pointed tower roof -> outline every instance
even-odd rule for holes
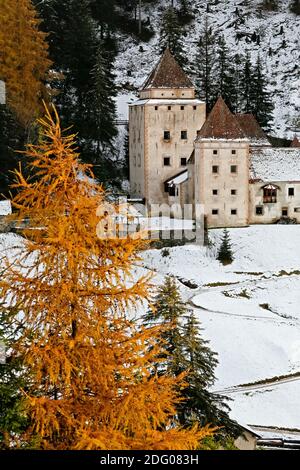
[[[175,59],[168,48],[167,48],[158,63],[145,82],[142,87],[142,91],[151,88],[194,88],[194,86],[181,67]]]
[[[242,139],[246,137],[235,115],[231,113],[231,112],[224,101],[222,97],[219,97],[202,128],[201,129],[198,134],[197,140],[202,138],[215,139]]]
[[[271,146],[271,145],[265,133],[261,127],[253,114],[235,114],[236,117],[243,131],[244,131],[245,137],[249,138],[252,146]]]
[[[295,136],[290,146],[294,148],[296,148],[300,147],[300,142],[297,136],[295,134]]]

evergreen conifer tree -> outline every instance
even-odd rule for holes
[[[227,229],[224,229],[221,244],[218,253],[217,259],[224,265],[230,264],[233,262],[234,258],[231,246],[230,238],[229,233]]]
[[[253,88],[252,97],[253,95],[252,111],[260,125],[265,131],[270,131],[270,122],[273,116],[272,113],[274,107],[272,103],[269,91],[267,89],[267,81],[263,72],[260,58],[258,55],[257,61],[254,72],[253,81]]]
[[[242,108],[242,112],[247,114],[253,112],[253,103],[255,94],[254,83],[254,74],[249,54],[247,54],[244,63],[242,75],[241,80]]]
[[[223,36],[221,36],[218,41],[218,48],[216,72],[217,72],[217,81],[215,91],[215,102],[218,96],[222,96],[228,107],[232,110],[234,109],[235,89],[233,58],[230,56],[229,51]]]
[[[15,316],[15,312],[1,304],[0,309],[0,450],[7,450],[11,447],[13,443],[17,443],[20,436],[24,431],[28,423],[27,420],[24,399],[21,389],[26,389],[26,375],[22,363],[22,359],[15,356],[13,348],[16,332],[19,334],[21,329],[18,321],[13,323],[13,328],[11,324],[11,318]]]
[[[243,65],[243,61],[240,54],[236,53],[233,59],[234,79],[234,86],[232,91],[231,104],[232,112],[236,114],[237,113],[241,113],[243,110],[242,105],[243,101],[242,96],[243,91],[242,89]]]
[[[170,7],[166,9],[163,15],[160,33],[160,47],[162,52],[168,47],[173,55],[176,59],[178,63],[182,66],[186,64],[186,58],[184,53],[184,49],[182,39],[182,34],[181,27],[178,21],[178,17],[177,12],[174,7]]]
[[[214,369],[218,363],[216,353],[212,352],[208,346],[208,342],[201,338],[199,325],[194,316],[182,300],[175,279],[171,277],[167,277],[162,285],[158,287],[158,291],[153,304],[144,317],[144,324],[147,326],[155,324],[162,324],[165,328],[160,336],[161,346],[166,353],[161,356],[157,371],[161,374],[169,374],[177,376],[184,373],[187,387],[183,392],[184,401],[179,404],[177,411],[179,420],[183,426],[189,426],[199,422],[201,426],[210,422],[215,426],[225,427],[217,433],[220,439],[230,436],[236,436],[238,432],[238,425],[229,419],[228,413],[229,408],[224,397],[208,391],[215,381]]]
[[[0,175],[0,194],[10,198],[11,187],[10,186],[14,179],[13,170],[16,169],[21,159],[21,155],[16,152],[24,149],[24,143],[26,139],[25,129],[20,125],[13,113],[6,105],[0,105],[0,168],[1,166]]]
[[[300,0],[292,0],[291,5],[290,7],[292,12],[298,15],[300,15]]]
[[[206,102],[207,112],[211,110],[214,104],[216,95],[215,87],[216,65],[216,51],[215,36],[211,28],[208,23],[207,16],[204,25],[197,47],[195,74],[195,81],[197,92],[200,98]]]

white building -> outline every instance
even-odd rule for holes
[[[176,204],[180,207],[188,203],[201,204],[204,210],[208,227],[224,227],[245,226],[251,223],[273,223],[282,217],[295,219],[300,222],[300,142],[295,138],[291,148],[273,148],[252,114],[233,115],[220,96],[213,109],[206,119],[206,104],[196,98],[194,86],[167,49],[142,88],[139,99],[130,106],[129,120],[131,197],[144,199],[148,206],[158,205],[152,215],[168,213],[168,205]]]

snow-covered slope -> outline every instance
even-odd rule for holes
[[[289,8],[290,0],[278,0],[278,11],[266,11],[261,8],[262,0],[221,0],[209,2],[205,0],[193,0],[192,5],[195,21],[186,27],[186,33],[184,40],[186,53],[190,61],[194,60],[196,52],[196,46],[206,15],[214,31],[223,34],[232,52],[249,53],[254,62],[259,52],[267,73],[275,105],[274,117],[273,134],[279,137],[293,137],[293,129],[290,121],[300,114],[300,17],[290,12]],[[136,40],[126,37],[121,38],[120,44],[121,50],[116,63],[117,83],[126,89],[133,90],[139,88],[159,57],[159,48],[158,44],[161,13],[170,4],[170,0],[160,0],[157,4],[150,7],[144,7],[143,14],[145,18],[149,17],[151,24],[156,34],[149,43],[138,44]],[[260,36],[260,46],[251,41],[250,37],[254,32]],[[210,6],[207,14],[207,7],[208,2]]]
[[[210,230],[210,238],[214,245],[211,249],[190,245],[170,248],[168,256],[160,250],[149,250],[143,253],[143,265],[155,271],[154,282],[161,283],[164,275],[174,275],[177,279],[184,299],[194,311],[203,328],[202,335],[209,340],[212,349],[218,352],[219,362],[216,372],[217,381],[213,389],[227,395],[234,400],[230,403],[233,417],[248,424],[265,425],[300,429],[300,407],[298,401],[300,382],[300,256],[299,248],[300,236],[300,226],[265,226],[261,225],[229,230],[235,259],[231,265],[223,266],[214,257],[222,236],[223,230]],[[189,289],[187,280],[191,281],[193,287]]]

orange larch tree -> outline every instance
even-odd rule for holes
[[[41,109],[41,97],[47,96],[45,82],[51,63],[48,57],[48,47],[45,34],[39,30],[40,21],[37,16],[35,9],[30,0],[0,0],[0,79],[6,81],[7,93],[7,102],[9,107],[15,114],[20,123],[26,128],[40,115]]]
[[[74,145],[74,136],[66,136],[62,133],[56,111],[54,117],[47,111],[46,117],[38,122],[43,130],[42,141],[36,146],[30,145],[26,153],[33,173],[37,178],[26,180],[21,171],[17,172],[17,187],[19,191],[13,202],[21,220],[30,218],[30,226],[23,230],[25,246],[12,263],[7,261],[6,269],[0,281],[1,299],[20,312],[25,328],[15,345],[16,354],[24,357],[24,365],[30,369],[32,378],[25,393],[31,425],[25,438],[29,440],[34,437],[42,449],[197,449],[202,438],[213,433],[209,428],[181,429],[176,420],[176,408],[184,378],[155,375],[160,350],[156,339],[160,327],[145,329],[139,328],[134,321],[127,318],[127,312],[149,297],[149,278],[145,276],[135,280],[132,274],[132,265],[138,258],[138,252],[142,242],[140,238],[99,238],[99,223],[105,222],[107,203],[102,189],[95,184],[89,166],[80,163]]]

